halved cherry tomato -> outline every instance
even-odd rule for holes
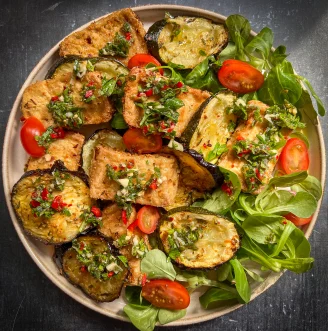
[[[180,309],[184,309],[188,307],[190,303],[190,297],[188,292],[185,287],[177,282],[166,279],[157,279],[155,280],[151,280],[145,284],[142,288],[142,296],[148,301],[156,307],[176,310]]]
[[[244,94],[256,91],[263,85],[264,81],[264,77],[261,72],[249,64],[245,62],[232,59],[224,61],[222,66],[218,72],[218,78],[221,84],[234,92]]]
[[[131,69],[138,66],[141,67],[143,67],[150,63],[154,64],[156,66],[161,66],[161,63],[154,57],[148,54],[135,54],[128,62],[128,68]],[[162,75],[164,74],[164,70],[163,69],[159,69],[160,74]]]
[[[288,214],[283,216],[287,219],[293,223],[297,226],[301,226],[307,224],[311,221],[313,216],[311,216],[307,218],[301,218],[291,213]]]
[[[300,139],[296,138],[290,138],[287,142],[282,151],[279,160],[279,162],[283,170],[286,174],[290,174],[296,172],[308,170],[309,166],[309,157],[307,147],[304,141]]]
[[[153,134],[145,136],[143,133],[142,129],[135,128],[131,128],[127,130],[123,136],[123,140],[128,150],[139,154],[150,153],[154,153],[159,151],[162,147],[162,139],[160,135]]]
[[[30,118],[26,119],[22,127],[20,132],[20,136],[21,142],[24,148],[27,153],[34,157],[39,157],[44,155],[45,153],[45,148],[38,145],[37,141],[35,140],[35,136],[40,136],[41,135],[46,131],[41,121],[40,121],[35,117],[28,117]]]
[[[138,225],[139,229],[143,232],[147,234],[150,234],[154,232],[157,226],[158,221],[160,217],[160,215],[157,208],[152,206],[144,206],[139,210],[137,215]]]

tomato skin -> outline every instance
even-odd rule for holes
[[[307,224],[312,220],[313,216],[311,216],[307,218],[301,218],[291,213],[286,214],[288,215],[284,215],[284,217],[293,223],[297,226],[301,226]]]
[[[282,151],[279,159],[279,163],[284,172],[287,174],[295,173],[296,172],[308,170],[309,166],[309,156],[307,148],[305,142],[300,139],[296,138],[290,138],[287,142]]]
[[[27,153],[34,157],[40,157],[44,155],[45,153],[45,148],[38,145],[37,141],[35,140],[35,136],[38,135],[42,135],[46,130],[43,125],[41,121],[40,121],[35,117],[28,117],[30,118],[26,119],[21,129],[20,134],[20,139],[22,144],[24,148]]]
[[[154,153],[159,151],[162,147],[162,139],[160,135],[153,134],[145,136],[143,133],[142,129],[135,128],[131,128],[127,130],[123,136],[123,140],[128,150],[139,154],[150,153]]]
[[[156,66],[161,66],[161,63],[154,57],[148,54],[135,54],[128,62],[128,68],[131,69],[134,67],[143,67],[150,63],[154,64]],[[162,76],[164,74],[164,70],[162,68],[158,70]]]
[[[156,279],[148,281],[142,288],[142,296],[156,307],[176,310],[183,309],[187,308],[190,303],[190,297],[188,292],[186,288],[177,282],[166,279]]]
[[[223,62],[222,66],[218,72],[218,78],[221,84],[225,87],[229,89],[234,92],[244,94],[256,91],[261,88],[264,82],[264,77],[261,72],[249,64],[245,62],[237,60],[231,59]]]
[[[160,214],[157,208],[152,206],[144,206],[139,210],[137,215],[138,225],[139,229],[143,232],[147,234],[150,234],[154,232],[157,226],[158,222],[160,218]]]

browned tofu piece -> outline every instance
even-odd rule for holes
[[[153,175],[155,166],[159,168],[161,172],[162,183],[156,190],[148,189],[143,194],[134,201],[139,204],[163,207],[173,203],[177,192],[178,180],[178,165],[176,160],[173,156],[149,155],[140,155],[132,154],[115,150],[109,147],[97,146],[95,150],[95,155],[90,168],[90,194],[92,198],[107,200],[114,200],[116,194],[120,187],[118,183],[108,178],[106,174],[106,164],[115,167],[119,167],[122,163],[127,164],[133,162],[138,172],[145,175],[144,179],[147,181]]]
[[[237,137],[242,137],[246,140],[252,141],[256,141],[259,134],[263,134],[268,126],[268,121],[264,117],[266,109],[270,107],[260,101],[254,100],[248,101],[248,106],[253,106],[258,108],[263,119],[262,123],[257,121],[255,125],[252,124],[254,119],[254,111],[251,111],[248,115],[248,120],[240,123],[233,134],[227,144],[229,151],[222,156],[217,164],[220,166],[236,173],[239,178],[242,187],[242,191],[247,192],[247,188],[244,177],[242,173],[242,167],[247,162],[243,159],[236,156],[235,152],[232,148],[237,141]],[[269,162],[266,170],[262,177],[263,184],[267,184],[271,178],[275,166],[277,161],[276,159],[271,159]],[[261,191],[262,187],[261,187],[256,191],[250,193],[254,193],[252,194],[257,194]],[[278,156],[282,149],[282,148],[278,150]]]
[[[58,78],[41,81],[39,81],[27,87],[23,94],[22,101],[22,109],[23,117],[28,118],[33,116],[39,119],[45,127],[48,127],[55,124],[51,113],[47,107],[52,97],[62,94],[65,87],[71,86],[71,95],[76,106],[83,108],[84,124],[97,124],[107,122],[111,119],[114,109],[107,97],[98,95],[98,91],[101,87],[101,72],[88,72],[83,78],[82,80],[74,79],[71,72]],[[92,80],[96,88],[95,93],[96,99],[88,103],[83,102],[80,94],[84,84],[88,84]]]
[[[126,122],[131,126],[139,128],[142,117],[144,112],[142,108],[135,106],[135,101],[139,98],[137,97],[138,91],[138,86],[145,84],[149,75],[155,75],[164,80],[164,77],[154,71],[143,68],[135,67],[130,71],[125,88],[125,93],[123,101],[123,115]],[[195,114],[202,103],[210,96],[209,92],[187,87],[188,91],[184,93],[180,93],[177,97],[184,102],[184,106],[178,109],[179,114],[179,118],[175,128],[176,136],[180,137],[182,133],[186,128],[193,115]],[[155,101],[156,97],[152,97],[148,100]],[[128,78],[135,75],[135,80]]]
[[[129,23],[131,27],[131,38],[133,41],[131,46],[130,46],[127,58],[117,57],[116,58],[126,65],[131,57],[137,54],[144,53],[148,53],[148,49],[144,40],[145,32],[142,22],[138,18],[136,14],[129,8],[126,8],[115,12],[97,21],[92,23],[86,28],[77,32],[73,33],[63,40],[60,46],[60,56],[76,55],[80,57],[95,57],[99,56],[99,50],[103,48],[108,42],[113,42],[116,33],[120,33],[125,22]]]
[[[59,160],[63,161],[66,168],[71,171],[77,171],[80,165],[81,154],[82,148],[85,138],[84,136],[78,133],[72,132],[66,132],[64,139],[57,139],[51,143],[45,155],[38,158],[30,157],[27,164],[27,171],[39,169],[47,169],[51,168],[55,161]]]

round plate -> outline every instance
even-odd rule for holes
[[[78,302],[104,315],[121,320],[128,321],[123,312],[123,308],[126,303],[122,298],[118,299],[111,303],[98,303],[88,298],[77,288],[72,285],[61,275],[52,259],[53,247],[45,245],[26,235],[17,220],[10,202],[11,189],[24,172],[24,166],[28,157],[19,141],[20,121],[21,114],[20,105],[23,92],[27,86],[38,80],[43,80],[49,68],[59,57],[58,53],[59,42],[40,61],[30,74],[19,92],[11,112],[8,123],[3,148],[3,179],[5,196],[10,215],[16,230],[24,246],[32,258],[42,271],[53,283]],[[150,5],[146,6],[131,8],[137,13],[147,30],[152,23],[163,18],[166,12],[176,15],[203,16],[216,22],[223,23],[226,17],[212,12],[191,7],[164,5]],[[182,319],[172,323],[169,325],[182,325],[198,323],[221,316],[240,307],[240,304],[220,304],[215,310],[205,310],[201,308],[198,299],[199,295],[203,293],[205,289],[199,289],[192,294],[191,303],[186,316]],[[305,118],[311,147],[310,152],[310,159],[318,161],[311,163],[310,172],[324,183],[325,175],[325,149],[320,124],[311,122]],[[252,283],[252,300],[276,282],[282,273],[267,272],[265,281],[261,283]],[[308,239],[316,221],[321,201],[311,223],[305,229],[305,234]],[[78,29],[85,28],[90,22]]]

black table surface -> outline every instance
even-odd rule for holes
[[[0,143],[2,147],[8,117],[12,106],[18,92],[31,70],[54,44],[79,26],[107,13],[122,8],[147,4],[151,1],[85,0],[67,1],[35,0],[24,1],[10,0],[0,0],[0,86],[1,90],[0,107]],[[0,199],[1,206],[0,251],[0,330],[134,330],[132,325],[103,316],[79,304],[51,283],[33,262],[21,243],[14,229],[5,203],[2,189]],[[328,330],[328,309],[327,216],[328,196],[326,191],[318,220],[310,239],[312,246],[312,254],[316,261],[313,269],[305,274],[299,275],[286,272],[275,285],[253,301],[238,310],[217,319],[196,325],[166,329],[196,330]],[[309,79],[328,108],[328,68],[327,64],[328,50],[328,1],[301,0],[269,1],[261,0],[243,1],[233,0],[227,1],[219,0],[185,1],[155,1],[151,3],[162,3],[195,6],[226,15],[239,13],[247,17],[251,22],[254,30],[258,31],[268,25],[275,33],[275,46],[286,44],[288,53],[296,71]],[[328,117],[321,120],[326,143],[328,138]]]

